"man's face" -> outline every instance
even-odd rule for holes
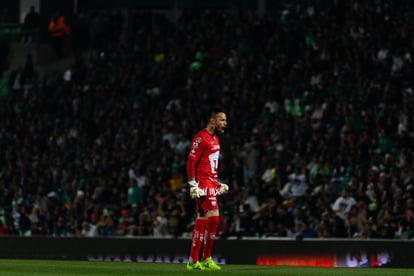
[[[216,133],[220,134],[224,133],[224,131],[227,125],[227,121],[226,114],[221,112],[217,114],[214,120],[215,127]]]

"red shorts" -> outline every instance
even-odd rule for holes
[[[196,212],[202,214],[212,210],[215,210],[219,209],[217,196],[211,195],[209,196],[202,196],[196,199]]]

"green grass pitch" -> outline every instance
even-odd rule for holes
[[[232,275],[237,276],[244,275],[248,276],[271,275],[281,275],[285,276],[298,275],[302,276],[307,275],[373,275],[377,276],[386,275],[414,275],[414,269],[378,268],[327,268],[305,267],[279,266],[232,265],[232,264],[222,265],[222,270],[218,271],[187,271],[184,264],[146,263],[102,262],[72,261],[50,260],[30,260],[0,259],[0,276],[6,276],[10,275],[17,276],[23,276],[28,275],[32,276],[41,275],[81,275],[94,276],[117,275],[122,275],[126,276],[131,275],[140,275],[144,276],[151,275],[164,275],[168,276],[179,275],[201,275],[205,276],[212,275]]]

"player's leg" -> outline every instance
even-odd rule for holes
[[[200,249],[204,239],[204,234],[207,223],[207,219],[201,218],[197,218],[192,232],[192,241],[191,246],[190,255],[188,263],[189,265],[193,265],[198,266],[197,264],[198,262]]]
[[[212,270],[219,270],[222,268],[216,264],[215,263],[212,258],[212,250],[214,243],[217,229],[219,222],[219,215],[218,208],[217,210],[213,210],[208,213],[208,216],[206,230],[204,237],[204,243],[202,259],[202,264],[205,269]]]
[[[187,264],[187,270],[204,270],[203,266],[199,263],[199,253],[204,240],[204,235],[206,228],[208,222],[206,214],[203,210],[202,205],[204,198],[196,199],[196,205],[197,217],[193,228],[191,245],[190,254],[189,260]]]

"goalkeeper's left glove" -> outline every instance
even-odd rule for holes
[[[219,181],[218,194],[220,195],[225,193],[229,190],[229,186],[227,184],[221,183]]]

